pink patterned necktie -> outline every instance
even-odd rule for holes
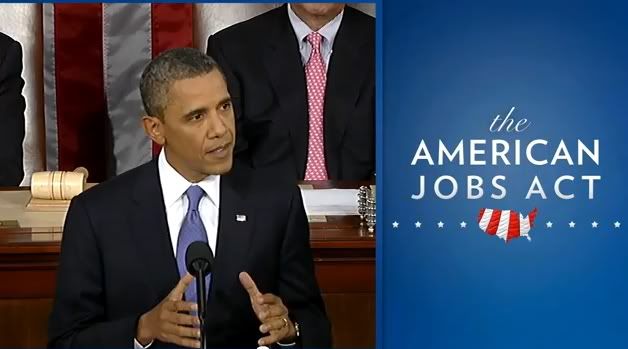
[[[308,152],[305,176],[305,180],[327,180],[328,176],[325,162],[324,147],[323,114],[325,92],[326,80],[326,71],[324,62],[320,51],[320,47],[322,36],[316,32],[312,32],[306,37],[312,48],[310,56],[305,68],[305,72],[307,85],[309,118],[309,129]]]

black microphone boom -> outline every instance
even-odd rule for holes
[[[195,276],[197,293],[198,307],[198,316],[201,324],[200,328],[201,334],[201,348],[206,349],[207,347],[204,324],[205,320],[207,293],[205,282],[205,276],[211,273],[214,260],[213,254],[209,246],[206,242],[199,241],[195,241],[188,246],[186,253],[186,266],[189,273]]]

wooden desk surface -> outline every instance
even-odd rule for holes
[[[331,321],[335,347],[375,347],[375,237],[362,227],[358,216],[327,216],[326,222],[310,222],[310,239],[316,267],[316,274]],[[62,235],[61,225],[53,226],[37,225],[29,227],[0,227],[0,279],[10,281],[0,283],[0,314],[0,327],[12,336],[0,336],[0,347],[12,347],[17,348],[45,346],[47,321],[56,282],[56,270]],[[337,188],[356,188],[370,183],[358,182],[317,182],[312,184],[316,189]],[[27,187],[17,188],[0,188],[0,191],[28,191]],[[59,221],[58,215],[46,213],[48,221]],[[32,221],[32,216],[39,214],[31,212],[25,221]],[[4,219],[2,213],[3,206],[0,201],[0,220]]]
[[[375,245],[374,235],[368,232],[366,228],[360,225],[359,216],[326,216],[326,222],[316,222],[310,223],[310,237],[312,249],[335,248],[374,249]],[[0,225],[0,254],[58,253],[63,230],[62,225],[15,227],[4,227]],[[345,188],[350,189],[371,184],[367,182],[341,182],[326,181],[322,182],[302,182],[311,185],[316,189],[339,188]],[[63,213],[35,212],[29,212],[28,215],[46,216],[47,221],[62,222]],[[0,187],[0,192],[15,191],[27,192],[29,187]],[[3,217],[0,211],[0,221]],[[21,199],[26,202],[29,199]]]

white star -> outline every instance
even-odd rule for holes
[[[575,226],[575,222],[571,221],[569,224],[570,229],[571,228],[574,228]]]
[[[441,221],[440,220],[437,224],[439,229],[444,227],[444,223]]]
[[[416,221],[418,222],[415,222],[415,227],[417,228],[421,228],[422,223],[420,221]]]
[[[549,221],[546,223],[546,227],[548,228],[552,228],[553,224],[551,221]]]
[[[621,224],[621,223],[617,221],[614,223],[614,227],[616,228],[620,228]]]
[[[395,220],[392,224],[393,228],[395,228],[395,229],[399,227],[399,223],[396,221]]]
[[[598,223],[595,221],[594,221],[591,223],[592,227],[592,228],[596,228],[598,227]]]
[[[466,228],[467,224],[465,221],[463,221],[460,223],[460,227],[462,228]]]

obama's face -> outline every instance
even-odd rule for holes
[[[155,120],[158,137],[150,137],[157,143],[163,145],[168,162],[183,176],[191,182],[197,182],[209,175],[217,175],[226,173],[231,169],[233,150],[235,139],[235,121],[231,100],[224,77],[217,68],[210,72],[196,77],[178,80],[172,83],[167,94],[167,103],[162,117],[158,118],[147,117]],[[147,130],[150,136],[152,130]]]

